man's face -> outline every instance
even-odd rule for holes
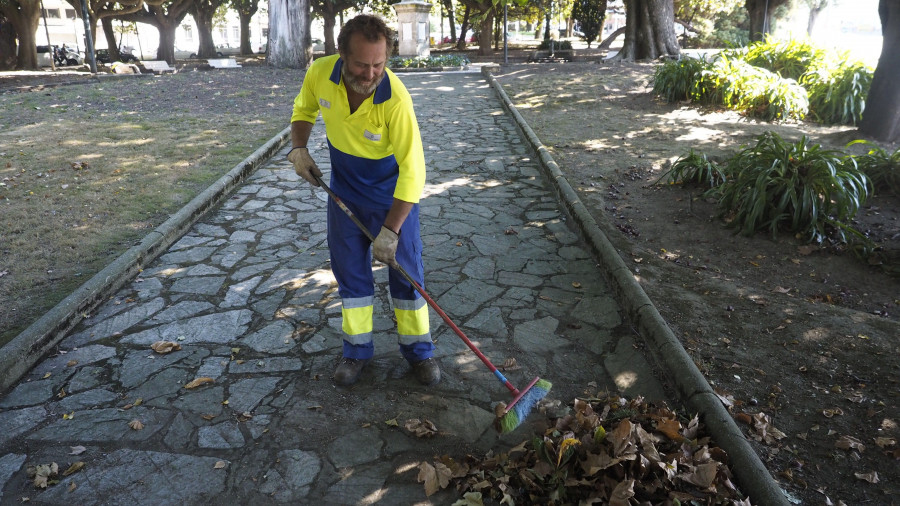
[[[387,58],[387,41],[383,38],[375,42],[368,41],[363,35],[357,33],[352,35],[349,41],[349,48],[340,54],[344,62],[342,69],[342,75],[345,85],[355,92],[366,96],[371,95],[384,77],[384,70]]]

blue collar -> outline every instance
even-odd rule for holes
[[[384,77],[375,90],[373,98],[373,104],[377,105],[387,101],[391,98],[392,93],[389,76],[387,74],[387,69],[385,69],[385,75]],[[344,61],[339,57],[336,62],[329,79],[334,83],[339,85],[341,81],[341,72]]]

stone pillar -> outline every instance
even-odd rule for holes
[[[418,0],[404,0],[393,5],[398,17],[399,57],[417,57],[422,56],[426,57],[430,55],[430,26],[429,17],[432,4]]]

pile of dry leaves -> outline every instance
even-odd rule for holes
[[[673,411],[646,403],[640,397],[629,401],[616,395],[601,399],[575,400],[572,414],[557,419],[555,425],[542,436],[520,444],[506,453],[479,458],[468,455],[463,463],[444,455],[431,463],[425,462],[420,465],[418,479],[425,484],[426,494],[430,495],[453,484],[463,496],[458,505],[480,505],[486,500],[503,504],[604,504],[612,506],[626,506],[630,504],[677,505],[751,505],[733,483],[725,452],[719,448],[710,446],[697,417],[683,423]]]

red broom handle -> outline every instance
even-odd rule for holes
[[[504,385],[516,396],[520,396],[520,391],[512,384],[470,340],[401,265],[395,262],[391,267],[398,271],[415,289],[454,331]],[[372,243],[375,239],[370,231],[366,228],[346,205],[333,192],[319,176],[314,175],[315,179],[335,202],[360,229]]]

